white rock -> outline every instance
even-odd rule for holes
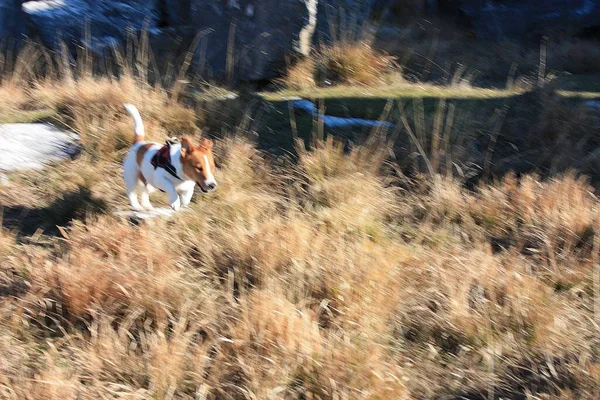
[[[0,171],[38,170],[43,168],[47,164],[69,158],[76,154],[80,149],[77,136],[73,133],[62,131],[51,125],[45,124],[0,124]]]

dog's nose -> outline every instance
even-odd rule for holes
[[[210,183],[207,185],[207,189],[210,191],[214,191],[216,188],[217,184],[215,183]]]

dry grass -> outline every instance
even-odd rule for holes
[[[126,75],[118,79],[84,77],[75,84],[65,84],[60,81],[51,81],[35,84],[29,92],[32,103],[41,108],[52,108],[60,111],[57,121],[80,135],[82,143],[90,153],[100,156],[106,156],[124,147],[129,143],[131,122],[126,113],[123,113],[123,102],[136,103],[145,117],[150,139],[174,135],[194,135],[197,131],[196,123],[198,118],[193,111],[171,100],[165,91],[139,82],[134,78]]]
[[[392,82],[398,82],[402,80],[400,70],[394,58],[373,48],[366,42],[361,41],[353,42],[342,41],[338,43],[322,47],[308,58],[302,59],[288,69],[286,76],[280,79],[279,83],[288,89],[299,90],[305,90],[319,86],[342,85],[378,86]]]
[[[298,60],[295,65],[289,67],[284,78],[281,78],[280,83],[287,89],[303,91],[301,90],[309,90],[317,87],[316,74],[317,67],[315,59],[310,58]]]
[[[598,260],[598,200],[585,180],[571,173],[544,181],[536,176],[512,177],[468,191],[450,176],[432,175],[394,189],[392,176],[385,175],[383,145],[358,147],[345,155],[342,146],[329,139],[310,150],[299,149],[297,163],[273,163],[245,139],[230,136],[216,143],[219,189],[213,194],[195,198],[191,210],[169,221],[155,220],[135,225],[112,214],[128,205],[122,191],[119,160],[131,135],[131,126],[119,103],[131,100],[140,106],[153,139],[195,130],[199,120],[193,108],[171,98],[167,92],[126,76],[116,79],[85,77],[69,82],[49,80],[25,87],[1,86],[26,96],[13,107],[54,107],[59,121],[76,129],[86,146],[86,155],[42,172],[14,175],[0,193],[11,228],[0,231],[0,397],[24,399],[85,399],[108,398],[153,399],[281,399],[594,398],[599,396],[598,315],[593,314],[598,285],[594,278]]]

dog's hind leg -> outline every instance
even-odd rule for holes
[[[144,209],[140,204],[138,200],[138,196],[135,190],[134,191],[128,192],[128,196],[130,203],[131,206],[134,211],[143,211]]]
[[[150,204],[149,195],[150,193],[147,186],[144,186],[142,190],[141,188],[140,199],[141,207],[145,208],[144,209],[149,211],[153,209],[153,207],[151,203]]]
[[[126,192],[131,206],[133,210],[138,211],[142,211],[143,209],[138,200],[137,191],[141,184],[139,173],[138,169],[135,163],[135,159],[131,160],[131,157],[127,157],[124,163],[124,179],[126,188]]]

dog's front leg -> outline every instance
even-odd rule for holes
[[[190,203],[194,192],[193,188],[190,190],[182,191],[181,194],[180,199],[181,197],[181,204],[183,207],[187,207]]]
[[[174,188],[173,187],[173,191],[167,191],[167,192],[169,196],[169,200],[171,208],[175,211],[179,211],[181,204],[180,198]]]
[[[171,208],[175,211],[179,211],[181,204],[180,198],[173,184],[166,178],[163,177],[159,179],[158,184],[159,188],[163,189],[168,195]]]

